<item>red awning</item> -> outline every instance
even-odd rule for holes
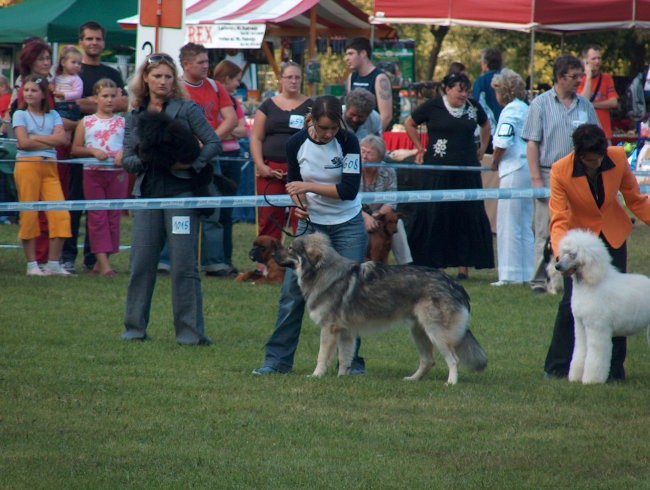
[[[650,0],[501,0],[497,1],[481,0],[433,0],[426,2],[419,0],[375,0],[371,23],[407,23],[441,25],[459,25],[496,28],[526,31],[566,31],[631,28],[635,27],[650,28]]]

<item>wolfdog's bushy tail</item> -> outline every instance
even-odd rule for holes
[[[468,328],[465,335],[455,349],[459,360],[459,366],[469,368],[476,371],[480,371],[486,368],[488,359],[487,355],[469,329]]]

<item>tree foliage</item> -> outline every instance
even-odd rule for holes
[[[466,65],[471,79],[475,79],[480,73],[479,59],[481,50],[489,46],[501,48],[505,65],[527,78],[530,73],[531,34],[506,30],[455,26],[445,27],[411,24],[393,25],[400,39],[413,39],[415,46],[416,70],[416,81],[439,80],[444,76],[450,63],[458,60]],[[603,69],[615,75],[630,76],[643,70],[647,65],[650,52],[650,31],[637,29],[611,31],[596,31],[575,34],[571,33],[562,35],[536,32],[534,47],[534,84],[552,84],[552,61],[562,53],[570,52],[580,57],[580,51],[585,44],[598,44],[602,47]],[[329,49],[327,53],[318,54],[317,58],[321,65],[321,83],[317,92],[323,93],[327,85],[343,85],[348,74],[342,53],[333,54]],[[350,0],[370,16],[372,13],[372,0]]]

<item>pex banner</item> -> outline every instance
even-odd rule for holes
[[[266,30],[266,24],[229,24],[221,23],[219,24],[190,24],[186,25],[186,41],[201,44],[207,48],[234,49],[260,49]]]

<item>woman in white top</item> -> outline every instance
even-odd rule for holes
[[[288,175],[286,190],[296,204],[295,213],[300,220],[297,234],[320,232],[328,235],[335,250],[346,258],[360,262],[364,260],[367,244],[367,235],[361,210],[361,200],[358,194],[361,177],[361,165],[359,144],[355,134],[344,128],[341,102],[333,96],[323,96],[316,99],[303,129],[289,138],[287,145]],[[287,269],[282,287],[275,329],[267,343],[264,365],[254,370],[252,374],[261,375],[291,372],[300,333],[305,303],[294,272]],[[357,355],[360,343],[358,340],[349,374],[363,374],[365,370],[364,361]]]
[[[528,110],[528,105],[524,102],[527,96],[524,82],[518,74],[508,69],[503,69],[500,73],[494,76],[491,83],[495,91],[497,100],[501,106],[505,106],[501,113],[493,139],[494,148],[492,170],[498,170],[500,179],[500,188],[527,188],[531,186],[530,174],[526,156],[526,141],[520,138]],[[498,201],[497,217],[498,281],[491,284],[495,287],[510,284],[521,284],[530,280],[533,274],[534,258],[534,239],[532,227],[534,204],[532,199],[503,199]]]

